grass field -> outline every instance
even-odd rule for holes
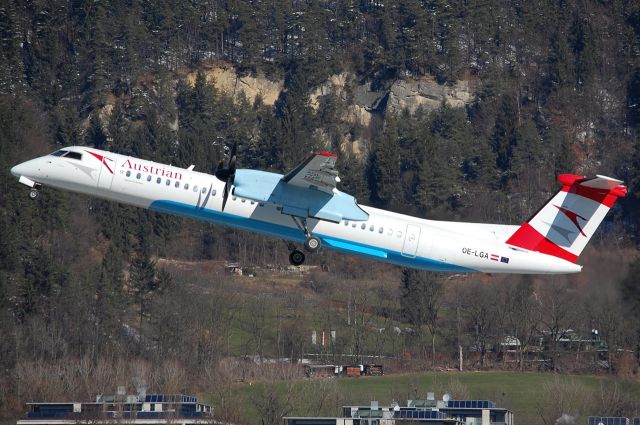
[[[578,388],[583,394],[600,398],[604,404],[613,387],[628,400],[640,399],[640,381],[616,380],[608,377],[507,372],[426,372],[428,373],[373,377],[308,380],[298,381],[294,383],[277,383],[273,388],[280,398],[292,397],[293,407],[287,414],[293,416],[339,416],[341,405],[368,405],[371,400],[377,400],[382,405],[387,405],[395,399],[403,406],[408,399],[425,399],[427,391],[433,391],[439,399],[447,391],[455,397],[467,396],[471,399],[494,400],[499,407],[505,407],[513,411],[516,424],[536,425],[544,423],[541,414],[556,395],[549,393],[550,389],[566,383]],[[241,423],[260,424],[259,404],[269,390],[263,383],[239,384],[234,388],[234,396],[243,407],[240,417]],[[585,403],[584,411],[578,412],[581,417],[577,423],[586,423],[586,416],[604,413],[597,403]],[[204,399],[217,405],[216,397],[211,394]],[[630,417],[639,412],[621,412]]]

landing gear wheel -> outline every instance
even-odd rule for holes
[[[304,253],[298,250],[295,250],[290,253],[289,260],[291,264],[295,266],[299,266],[303,264],[305,260],[305,256]]]
[[[33,200],[37,198],[39,194],[39,191],[36,189],[31,189],[29,193],[29,198]]]
[[[304,246],[307,251],[311,253],[316,252],[320,247],[321,243],[320,239],[314,236],[310,236],[304,241]]]

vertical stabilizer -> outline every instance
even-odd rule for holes
[[[618,180],[608,177],[598,175],[592,178],[568,174],[558,175],[558,180],[563,186],[561,190],[509,238],[505,243],[518,247],[562,258],[568,261],[575,262],[580,254],[595,232],[609,210],[614,204],[618,198],[626,196],[627,188]]]

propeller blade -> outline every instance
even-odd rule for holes
[[[231,150],[230,155],[229,163],[227,168],[231,171],[232,174],[235,173],[236,166],[237,152],[237,141],[233,146]]]
[[[228,164],[226,168],[224,168],[224,162],[221,160],[214,174],[220,180],[225,182],[225,185],[223,193],[222,211],[224,211],[229,194],[231,188],[234,182],[235,177],[237,152],[237,143],[234,143],[230,153],[230,156]]]
[[[221,211],[224,211],[228,197],[229,193],[229,189],[231,185],[230,179],[227,179],[224,189],[223,194],[222,206]]]

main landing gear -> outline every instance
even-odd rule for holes
[[[307,228],[307,222],[305,218],[300,218],[293,216],[291,217],[297,226],[304,234],[306,238],[304,244],[304,248],[307,252],[312,253],[318,251],[321,246],[321,242],[320,239],[312,235]],[[305,254],[299,250],[291,243],[287,243],[288,247],[291,252],[289,256],[290,263],[295,266],[299,266],[303,264],[305,260]]]
[[[311,253],[315,252],[319,249],[321,244],[320,239],[314,236],[308,236],[304,243],[304,249]]]
[[[299,266],[303,264],[305,260],[305,254],[301,251],[294,249],[290,254],[289,256],[289,260],[291,264],[295,266]]]

